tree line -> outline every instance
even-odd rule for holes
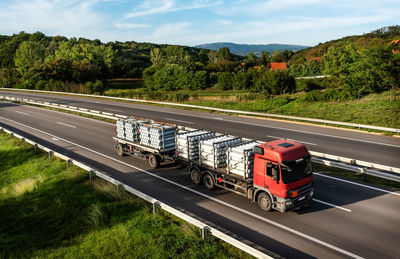
[[[399,46],[393,43],[400,38],[400,26],[389,26],[363,35],[346,37],[342,39],[324,43],[308,49],[295,52],[287,50],[272,53],[265,52],[259,57],[251,53],[246,57],[231,54],[228,48],[222,48],[217,51],[172,45],[160,45],[148,43],[126,42],[115,42],[103,43],[99,40],[78,39],[74,38],[68,39],[61,36],[50,37],[39,32],[31,34],[23,32],[10,36],[0,36],[0,86],[88,93],[102,93],[109,87],[107,79],[118,78],[143,78],[145,87],[151,91],[203,90],[209,88],[216,88],[222,90],[246,90],[255,93],[270,95],[293,93],[297,91],[313,92],[310,99],[327,99],[332,100],[353,98],[358,95],[384,91],[399,85],[400,79],[400,64],[398,50]],[[331,75],[329,79],[296,81],[295,76]],[[271,71],[271,62],[284,62],[288,64],[288,71]]]

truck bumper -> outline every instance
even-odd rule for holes
[[[277,197],[276,205],[276,209],[283,213],[288,211],[306,206],[311,203],[313,196],[313,188],[311,188],[310,192],[299,197],[288,199]]]

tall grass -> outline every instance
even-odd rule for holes
[[[152,205],[100,179],[89,181],[86,172],[76,167],[67,168],[66,163],[55,159],[49,159],[45,153],[35,150],[30,146],[8,136],[2,133],[0,140],[0,258],[55,258],[59,257],[74,258],[218,258],[234,257],[239,258],[248,258],[247,254],[219,240],[202,240],[200,230],[166,213],[152,214]]]

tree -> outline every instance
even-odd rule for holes
[[[221,90],[231,90],[233,86],[233,82],[232,74],[228,72],[223,72],[225,73],[220,73],[218,76],[218,88]]]
[[[260,65],[262,65],[266,67],[271,61],[270,53],[267,51],[263,51],[261,56],[260,59]]]
[[[219,49],[218,54],[218,59],[221,60],[231,60],[231,55],[230,51],[228,47],[223,47]]]
[[[36,67],[42,63],[45,57],[45,49],[40,43],[31,41],[26,41],[21,43],[15,54],[14,60],[16,68],[17,68],[21,75],[28,71],[31,68]]]

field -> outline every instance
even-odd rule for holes
[[[9,135],[1,134],[0,142],[0,258],[25,258],[29,257],[50,258],[60,257],[75,258],[87,258],[91,257],[108,258],[249,258],[247,254],[221,241],[211,238],[202,241],[200,230],[166,213],[160,212],[153,216],[150,204],[121,190],[117,190],[115,186],[98,179],[89,181],[86,172],[74,166],[67,168],[66,163],[57,159],[49,159],[46,153],[33,149],[30,145],[22,143],[16,139],[10,139]]]

